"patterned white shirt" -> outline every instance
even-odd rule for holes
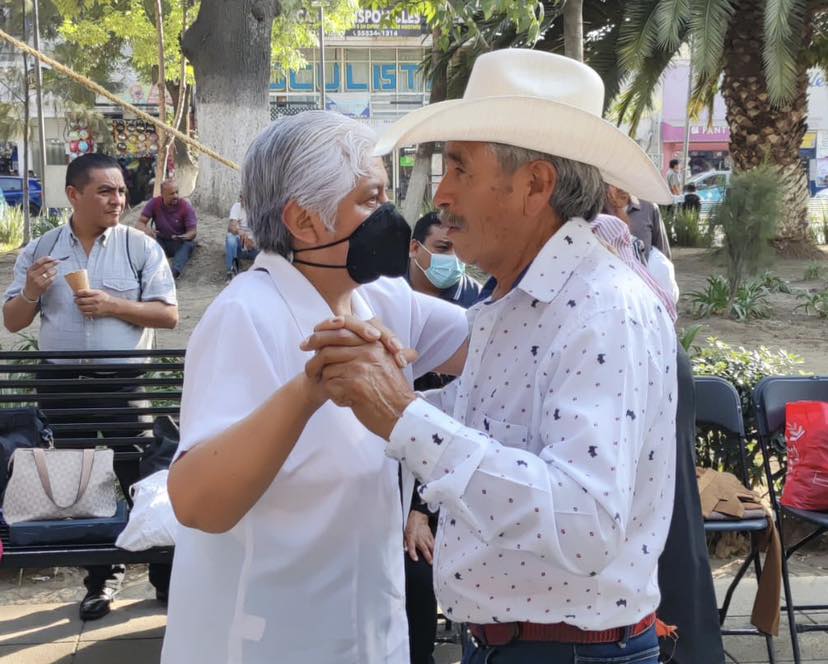
[[[584,629],[599,630],[634,624],[658,606],[657,564],[670,524],[674,491],[675,446],[676,338],[670,318],[646,284],[596,239],[583,219],[572,219],[548,241],[516,287],[503,298],[478,304],[468,311],[471,333],[467,362],[461,377],[442,391],[428,393],[408,406],[392,432],[386,453],[404,462],[422,482],[421,496],[441,514],[435,556],[435,586],[443,610],[454,620],[485,623],[501,621],[566,622]]]

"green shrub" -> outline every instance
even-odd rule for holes
[[[737,290],[732,302],[731,309],[731,315],[738,320],[743,321],[751,319],[766,318],[771,310],[767,301],[768,290],[760,280],[755,280],[739,286]]]
[[[678,338],[681,345],[687,353],[691,353],[694,347],[693,344],[698,334],[702,330],[702,325],[698,324],[694,324],[686,328],[682,328],[679,333]]]
[[[710,246],[709,238],[704,234],[701,228],[700,217],[696,211],[678,209],[673,212],[671,223],[671,228],[674,238],[674,242],[676,246],[689,247],[703,247]]]
[[[36,238],[61,225],[67,223],[71,213],[68,209],[55,214],[44,214],[32,219],[32,237]]]
[[[802,303],[796,306],[794,311],[802,308],[808,316],[812,314],[822,318],[828,318],[828,289],[817,292],[804,292],[799,294],[797,298]]]
[[[759,276],[758,280],[765,289],[770,293],[778,293],[791,294],[792,292],[789,283],[768,270],[766,270]]]
[[[707,280],[707,286],[705,290],[701,291],[693,291],[687,294],[692,303],[693,315],[697,318],[702,318],[725,312],[727,309],[730,296],[730,292],[727,281],[722,275],[710,275]]]
[[[804,281],[813,281],[821,279],[823,272],[823,267],[816,263],[810,263],[806,268],[803,278]]]
[[[19,248],[23,242],[23,235],[24,217],[22,208],[7,206],[0,217],[0,244],[6,250]]]
[[[772,351],[763,346],[753,350],[732,346],[715,338],[708,338],[706,347],[696,348],[692,358],[693,371],[695,375],[720,376],[733,384],[739,394],[747,439],[748,470],[752,487],[760,484],[764,478],[754,411],[751,397],[754,389],[762,379],[768,376],[791,375],[802,373],[798,368],[805,362],[800,356],[781,350]],[[731,472],[741,478],[741,470],[737,447],[733,444],[727,444],[723,437],[711,432],[701,432],[697,445],[698,465]],[[785,467],[784,451],[774,447],[772,451],[781,467]]]
[[[727,274],[732,304],[746,277],[757,273],[760,267],[766,263],[772,254],[771,240],[775,237],[781,202],[781,188],[778,175],[769,166],[760,166],[750,171],[733,175],[723,200],[713,211],[710,223],[712,229],[721,229],[724,251],[727,261]]]

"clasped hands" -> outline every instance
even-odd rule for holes
[[[378,320],[363,321],[351,316],[337,316],[316,326],[312,335],[300,345],[301,350],[314,352],[314,356],[306,363],[305,372],[312,385],[338,406],[349,407],[364,426],[377,435],[387,440],[406,407],[417,397],[402,370],[418,357],[415,351],[405,348],[396,336]]]

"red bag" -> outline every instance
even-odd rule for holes
[[[781,503],[790,508],[813,511],[828,511],[828,403],[820,402],[801,401],[786,404],[786,433],[788,468]]]

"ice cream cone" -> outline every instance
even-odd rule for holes
[[[88,277],[87,269],[82,269],[77,271],[66,274],[65,278],[72,290],[76,293],[80,290],[89,289],[90,287]]]

